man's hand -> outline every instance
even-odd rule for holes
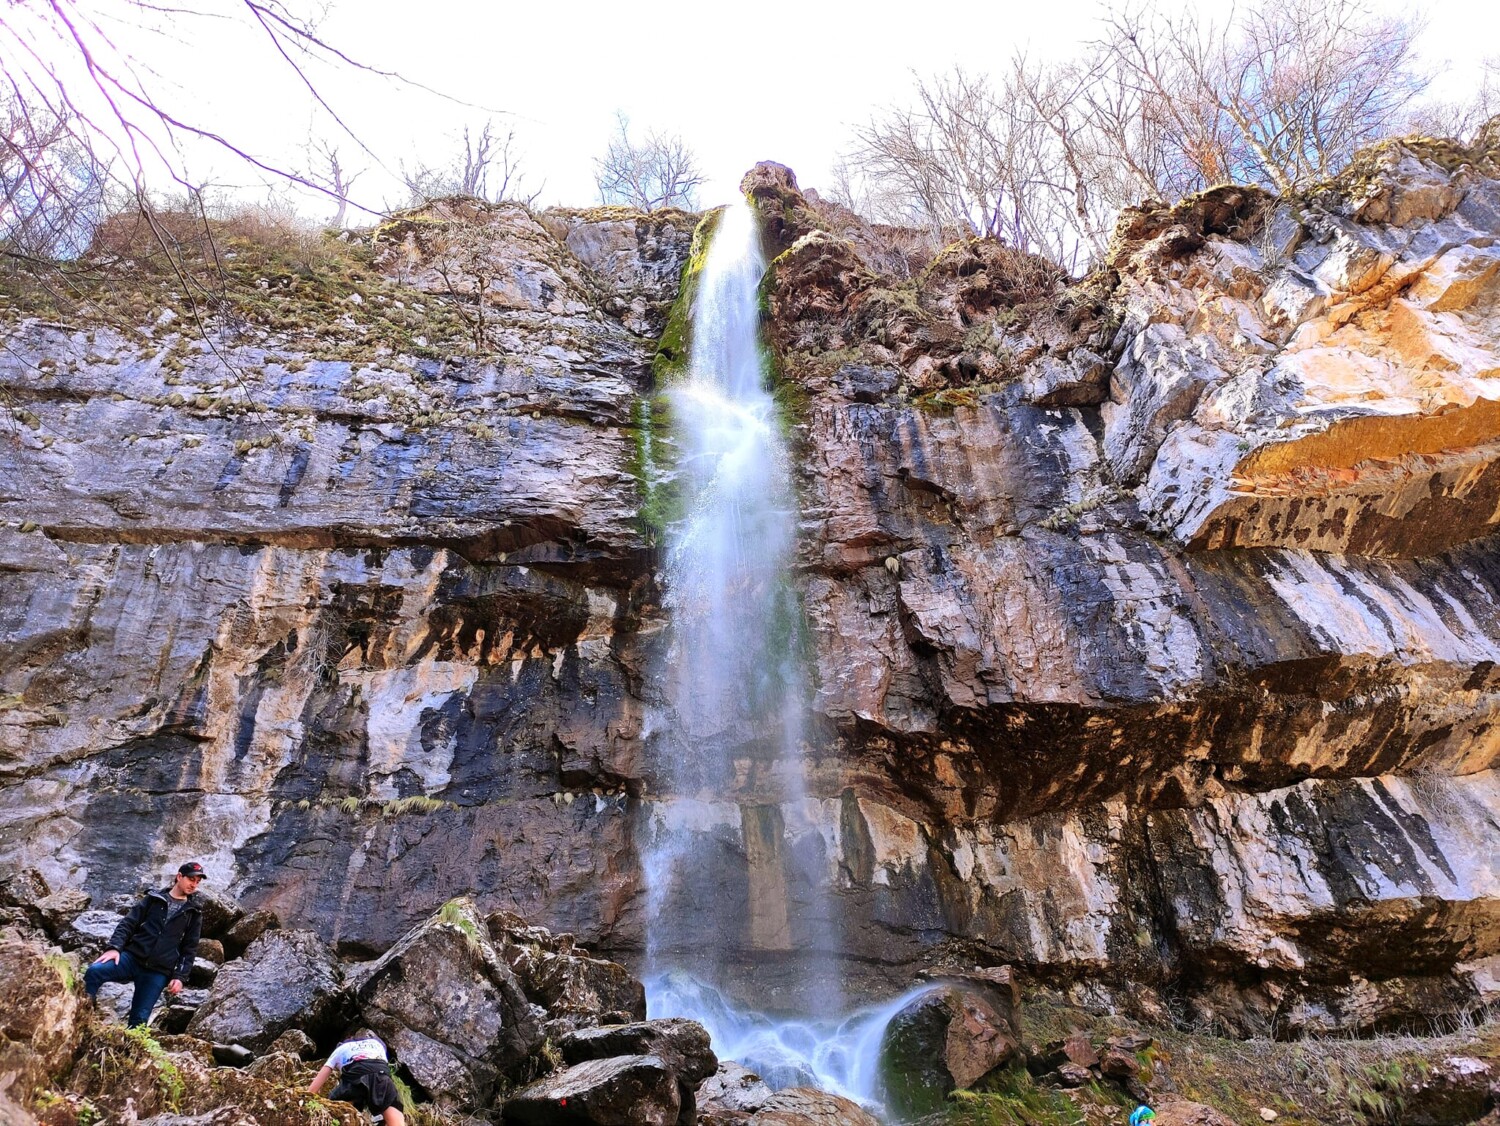
[[[183,983],[180,979],[174,978],[167,984],[167,993],[174,995],[178,994],[183,988]]]
[[[96,960],[96,964],[101,963],[118,963],[120,955],[118,951],[112,949],[108,949]]]

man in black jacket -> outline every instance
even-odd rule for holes
[[[180,992],[194,962],[201,933],[202,905],[196,890],[206,875],[200,863],[183,863],[169,888],[148,892],[121,921],[110,939],[109,947],[85,972],[85,992],[93,999],[104,982],[134,982],[135,989],[128,1020],[129,1027],[145,1026],[163,989],[174,995]]]

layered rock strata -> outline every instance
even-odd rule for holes
[[[799,801],[749,732],[733,793],[659,794],[648,755],[661,639],[656,545],[674,466],[650,365],[688,258],[694,217],[445,205],[376,233],[382,281],[329,317],[359,327],[373,306],[459,310],[476,343],[439,359],[341,344],[313,351],[271,328],[197,339],[166,313],[144,333],[27,319],[10,331],[0,382],[28,419],[0,449],[0,856],[105,899],[188,851],[257,905],[356,954],[379,954],[425,913],[460,892],[626,955],[643,943],[640,837],[670,802],[689,815],[746,931],[725,938],[757,966],[755,917],[798,917],[815,889],[787,874],[821,870],[838,903],[842,953],[879,976],[944,952],[1017,965],[1108,998],[1111,984],[1147,983],[1142,999],[1249,1030],[1385,1027],[1467,1009],[1500,996],[1500,554],[1500,351],[1499,174],[1494,153],[1414,141],[1371,150],[1344,179],[1297,201],[1232,189],[1126,215],[1108,269],[1076,286],[1021,254],[981,242],[932,251],[802,194],[787,170],[761,165],[747,181],[777,256],[765,286],[768,327],[794,433],[804,521],[798,567],[816,695]],[[226,417],[227,361],[257,406]]]

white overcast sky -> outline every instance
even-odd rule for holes
[[[478,2],[467,0],[332,0],[318,27],[329,42],[360,61],[397,72],[466,102],[507,112],[496,120],[515,129],[530,184],[546,183],[539,202],[585,205],[595,201],[591,160],[604,149],[618,110],[629,115],[635,129],[678,133],[692,146],[708,179],[700,198],[705,205],[728,199],[744,170],[760,159],[790,164],[805,187],[823,185],[853,126],[881,108],[908,100],[915,72],[928,74],[960,65],[972,71],[999,70],[1018,48],[1043,57],[1068,54],[1095,32],[1099,0],[906,0],[902,3],[829,3],[811,0],[763,4]],[[297,78],[243,18],[161,17],[166,30],[147,34],[110,18],[130,10],[118,0],[78,0],[138,63],[173,112],[221,132],[247,150],[279,164],[300,163],[308,132],[336,133]],[[438,161],[453,149],[458,129],[486,115],[375,76],[335,68],[308,72],[319,91],[388,170],[414,160]],[[1442,72],[1434,94],[1457,101],[1477,82],[1482,58],[1500,53],[1500,4],[1441,0],[1424,6],[1423,55]],[[265,195],[246,167],[221,154],[194,147],[187,154],[193,176]],[[398,202],[399,191],[375,161],[343,138],[345,162],[370,168],[354,193],[375,205]],[[208,11],[239,11],[237,0],[175,0]],[[1410,9],[1389,0],[1371,0],[1384,11]],[[1196,5],[1221,16],[1228,4]],[[310,10],[299,0],[285,0],[294,11]],[[308,202],[311,214],[331,208]]]

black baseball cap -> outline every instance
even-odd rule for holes
[[[181,865],[178,870],[178,874],[188,877],[206,878],[206,874],[202,865],[197,862],[188,862]]]

